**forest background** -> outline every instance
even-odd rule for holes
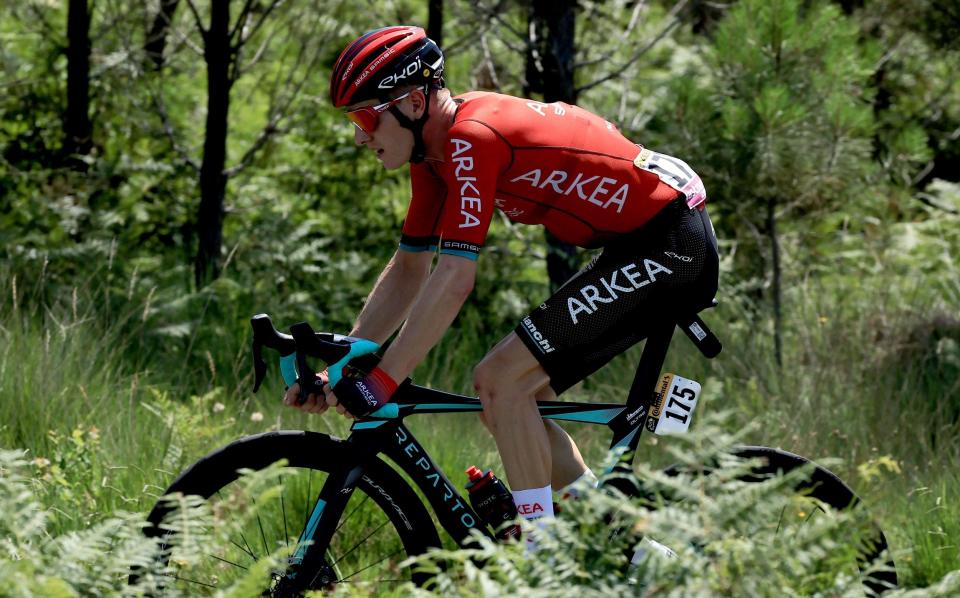
[[[307,319],[317,328],[346,333],[379,271],[394,251],[410,191],[406,171],[388,172],[354,143],[350,123],[327,102],[328,71],[342,46],[364,30],[392,23],[421,24],[447,50],[447,84],[456,93],[478,88],[583,106],[615,123],[629,139],[688,161],[704,178],[722,252],[721,306],[708,317],[726,346],[720,358],[709,363],[678,343],[668,368],[705,383],[705,410],[729,410],[731,431],[753,424],[745,439],[825,460],[862,495],[891,537],[906,585],[923,586],[960,567],[960,196],[960,11],[951,0],[772,1],[402,1],[159,0],[137,3],[114,0],[3,0],[0,20],[0,446],[27,450],[33,490],[47,511],[48,534],[86,529],[121,509],[144,513],[176,472],[206,452],[244,433],[284,427],[345,432],[338,417],[306,417],[282,408],[276,371],[256,398],[251,393],[248,317],[267,311],[280,326]],[[418,383],[470,393],[472,365],[551,289],[549,270],[557,280],[590,255],[545,238],[542,230],[494,220],[473,295],[448,336],[414,375]],[[475,461],[496,465],[494,446],[472,418],[446,429],[413,426],[453,469]],[[623,396],[638,355],[635,348],[567,395],[574,400],[611,401]],[[591,460],[603,457],[602,439],[574,429]],[[662,457],[653,438],[641,444],[641,457],[655,463]]]

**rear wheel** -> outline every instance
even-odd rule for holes
[[[296,547],[299,535],[306,526],[320,491],[330,472],[335,471],[349,450],[344,441],[321,434],[287,430],[243,438],[212,453],[195,463],[172,484],[165,494],[197,495],[209,502],[215,525],[229,525],[229,539],[219,545],[202,545],[205,558],[178,566],[174,553],[172,581],[184,595],[203,595],[229,586],[250,572],[252,565],[264,556]],[[399,562],[441,544],[434,524],[419,498],[395,471],[379,459],[372,460],[343,512],[330,546],[325,547],[324,567],[316,571],[297,571],[298,579],[309,579],[310,589],[329,590],[346,583],[365,594],[411,581],[422,585],[426,577],[399,566]],[[288,466],[278,471],[276,490],[258,495],[250,492],[238,470],[262,470],[283,459]],[[265,580],[261,596],[287,596],[285,573],[280,566]],[[150,512],[148,535],[159,536],[167,533],[158,526],[174,508],[162,501]],[[245,507],[254,507],[250,516],[244,516]],[[191,530],[194,535],[206,533],[210,530]]]
[[[807,525],[817,517],[857,509],[852,513],[863,515],[859,499],[846,484],[830,471],[802,457],[782,450],[765,447],[747,446],[735,449],[734,454],[743,459],[759,462],[740,478],[741,481],[758,483],[778,475],[787,475],[799,468],[810,467],[810,474],[804,476],[792,487],[784,508],[772,516],[765,526],[767,532],[773,532],[774,537],[785,538],[789,526]],[[841,566],[860,579],[865,595],[871,596],[878,595],[897,586],[897,577],[893,561],[889,555],[887,540],[881,529],[867,516],[854,517],[854,524],[842,540],[851,546],[849,562],[845,560]],[[655,504],[659,501],[648,489],[637,487],[630,477],[615,477],[605,482],[629,496],[643,497]],[[814,574],[803,582],[811,585],[809,593],[829,593],[830,579],[819,579]],[[632,548],[640,538],[626,542],[631,547],[625,555],[628,560],[638,556]],[[664,470],[669,475],[677,475],[685,470],[679,465]],[[630,533],[630,529],[615,525],[614,534]],[[710,473],[713,467],[704,467],[701,473]],[[661,496],[671,502],[669,496]]]
[[[830,471],[800,456],[778,449],[756,446],[738,447],[735,455],[745,459],[758,459],[762,464],[753,469],[755,479],[762,480],[774,475],[783,475],[802,467],[812,466],[810,475],[805,477],[795,488],[797,500],[793,501],[790,509],[785,509],[776,523],[778,527],[791,518],[809,521],[815,516],[828,514],[824,506],[836,511],[862,510],[859,497],[838,477]],[[850,539],[858,544],[857,565],[863,585],[870,595],[878,595],[897,586],[898,581],[894,563],[889,554],[887,540],[881,528],[872,520],[868,520]]]
[[[855,514],[861,511],[860,500],[842,480],[830,471],[803,457],[779,449],[757,446],[738,447],[733,453],[738,457],[759,462],[740,480],[750,482],[761,482],[777,475],[786,475],[801,468],[810,467],[810,473],[802,477],[792,489],[792,495],[786,505],[768,525],[776,534],[782,534],[788,525],[805,525],[818,516],[826,516],[833,512],[848,512],[853,509]],[[876,523],[867,517],[859,517],[855,521],[860,522],[856,529],[851,529],[847,541],[856,548],[856,562],[851,558],[849,566],[852,574],[859,576],[866,595],[878,595],[897,586],[897,577],[893,561],[888,553],[888,544],[884,533]],[[681,468],[676,466],[666,469],[667,474],[678,474]],[[811,583],[817,584],[817,580],[812,578]]]

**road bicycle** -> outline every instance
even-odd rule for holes
[[[390,402],[372,414],[353,422],[348,439],[307,431],[274,431],[242,438],[208,454],[188,468],[169,487],[164,494],[197,495],[222,506],[220,513],[229,513],[242,470],[261,470],[283,459],[294,476],[286,477],[273,505],[257,504],[256,515],[225,546],[209,547],[209,567],[176,576],[177,583],[216,587],[245,571],[257,559],[287,546],[291,554],[283,571],[276,571],[262,596],[296,596],[310,589],[328,590],[344,583],[370,591],[406,581],[423,584],[430,580],[427,574],[398,566],[403,560],[442,545],[433,517],[458,546],[469,545],[475,531],[493,536],[469,504],[403,422],[413,415],[481,412],[480,399],[418,386],[406,380]],[[616,468],[630,473],[642,431],[678,433],[687,429],[700,392],[698,383],[673,375],[659,376],[675,330],[678,326],[708,359],[716,356],[722,347],[696,310],[678,318],[666,318],[656,324],[647,339],[625,404],[599,403],[539,402],[540,413],[547,419],[605,425],[612,431],[611,449],[621,454]],[[332,385],[342,376],[368,369],[377,363],[375,342],[315,331],[305,322],[290,327],[290,334],[278,333],[266,313],[252,317],[256,392],[265,377],[264,347],[279,352],[281,372],[286,383],[316,380],[308,358],[318,358],[327,364]],[[761,463],[750,475],[752,481],[804,467],[809,471],[795,491],[839,511],[853,508],[860,500],[838,476],[804,458],[779,449],[751,446],[737,449],[738,455]],[[897,578],[882,530],[872,523],[867,538],[861,539],[857,564],[866,594],[877,594],[896,586]],[[169,532],[160,525],[175,506],[169,501],[159,501],[148,516],[147,535],[162,537]],[[605,476],[606,483],[630,495],[639,491],[622,477]],[[301,388],[302,398],[312,390],[309,383]]]

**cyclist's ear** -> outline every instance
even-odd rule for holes
[[[427,103],[427,98],[423,91],[423,88],[415,88],[410,94],[407,99],[408,104],[413,112],[410,116],[415,120],[419,119],[422,116],[426,109]]]

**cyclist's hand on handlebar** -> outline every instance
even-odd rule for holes
[[[339,414],[352,419],[357,419],[357,417],[353,415],[340,403],[332,389],[328,386],[325,386],[326,394],[326,402],[328,406],[336,409]]]
[[[398,385],[389,374],[376,365],[368,372],[359,376],[344,377],[336,386],[336,391],[340,396],[334,396],[331,402],[332,391],[327,394],[327,402],[332,406],[336,405],[339,413],[355,417],[364,417],[377,410],[390,400],[391,396],[396,392]]]
[[[301,410],[308,413],[322,413],[326,411],[330,405],[327,400],[327,396],[332,395],[329,385],[327,384],[328,376],[326,370],[316,374],[316,379],[322,383],[323,394],[319,395],[312,393],[309,394],[306,401],[298,405],[298,400],[300,389],[300,383],[295,383],[287,389],[283,399],[284,404]]]
[[[303,404],[298,404],[300,384],[296,383],[288,389],[284,397],[285,404],[309,413],[322,413],[333,406],[339,414],[354,419],[365,416],[378,409],[387,402],[399,386],[389,375],[378,367],[374,367],[371,371],[364,375],[357,377],[342,378],[337,387],[342,392],[343,400],[338,398],[328,383],[329,377],[326,370],[316,375],[316,379],[322,386],[322,395],[311,392]]]

